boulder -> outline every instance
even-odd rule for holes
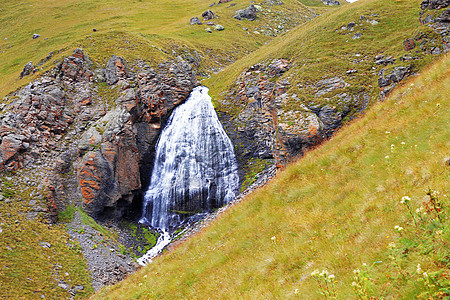
[[[415,47],[415,43],[414,39],[409,38],[407,39],[403,42],[403,46],[405,51],[410,51],[414,49]]]
[[[35,39],[39,38],[40,36],[41,35],[34,33],[36,34],[33,34],[32,38]]]
[[[0,146],[0,172],[4,170],[12,171],[18,168],[19,166],[16,160],[19,152],[24,149],[22,142],[23,139],[16,136],[16,135],[12,134],[2,138]]]
[[[223,31],[225,29],[222,25],[218,24],[214,26],[214,30],[221,31]]]
[[[208,10],[203,13],[202,14],[203,19],[206,21],[214,18],[215,15],[214,14],[211,10]]]
[[[257,15],[257,10],[255,6],[254,5],[250,5],[250,6],[244,9],[239,10],[235,12],[234,18],[239,20],[246,19],[253,21],[256,19]]]
[[[322,0],[322,1],[325,5],[332,6],[336,6],[341,4],[337,1],[333,0]]]
[[[127,77],[128,69],[128,68],[124,59],[115,55],[112,55],[112,56],[107,63],[105,71],[106,83],[107,81],[108,85],[113,85],[117,83],[120,79],[124,79]]]
[[[20,75],[20,78],[24,78],[23,77],[31,74],[35,72],[35,68],[32,62],[31,61],[29,62],[24,66],[23,70]]]
[[[198,17],[194,17],[190,19],[190,25],[202,25],[202,23],[199,19]]]

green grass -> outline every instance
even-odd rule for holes
[[[274,180],[230,209],[206,229],[117,285],[104,289],[92,299],[170,299],[201,298],[222,299],[289,298],[312,299],[320,298],[322,280],[310,275],[315,269],[326,269],[335,276],[333,283],[338,299],[357,299],[352,283],[370,282],[360,289],[368,295],[388,299],[410,299],[436,297],[448,294],[449,260],[449,177],[448,154],[450,135],[449,126],[450,114],[448,110],[450,89],[450,58],[446,56],[416,78],[409,79],[385,101],[372,107],[365,117],[344,128],[333,138],[278,174]],[[420,222],[414,209],[430,202],[429,189],[433,190],[443,205],[441,213],[443,222],[439,221],[430,209]],[[408,196],[417,224],[413,220],[408,207],[401,203],[402,196]],[[423,271],[415,272],[419,263]],[[394,226],[404,227],[401,233]],[[429,280],[422,273],[432,274]]]
[[[416,72],[431,62],[435,58],[430,55],[411,53],[404,51],[402,43],[405,39],[414,37],[420,32],[424,31],[429,33],[431,38],[440,39],[433,34],[427,26],[421,26],[419,20],[420,0],[401,1],[383,0],[362,0],[355,3],[343,6],[338,9],[332,9],[309,22],[292,30],[284,35],[272,41],[214,75],[203,83],[211,88],[210,92],[218,109],[233,115],[240,109],[239,104],[220,106],[221,101],[233,90],[237,87],[236,82],[243,72],[253,65],[262,61],[269,62],[274,59],[281,58],[289,59],[292,63],[291,69],[282,76],[290,81],[287,91],[290,95],[296,94],[303,103],[325,104],[330,103],[337,106],[336,99],[331,98],[337,93],[346,93],[350,95],[357,95],[362,92],[369,95],[371,104],[378,100],[378,93],[377,74],[381,68],[388,69],[393,67],[378,66],[374,65],[374,57],[379,53],[396,58],[396,66],[410,64]],[[314,91],[313,87],[318,80],[337,76],[342,78],[351,86],[320,97],[314,97]],[[288,99],[282,108],[286,111],[298,109],[298,103],[293,99]],[[420,58],[409,62],[401,62],[399,58],[407,53]],[[351,22],[358,24],[353,31],[344,31],[340,28]],[[355,68],[358,72],[351,76],[346,76],[346,71],[351,68]],[[352,39],[353,35],[358,32],[363,36],[359,39]],[[377,25],[371,25],[366,19],[379,21]],[[364,22],[359,18],[365,16]]]
[[[76,207],[72,205],[68,205],[64,211],[58,211],[58,222],[63,223],[69,223],[73,220],[76,209]]]
[[[84,298],[93,292],[89,273],[88,273],[85,260],[76,241],[72,240],[66,232],[64,226],[56,225],[51,226],[39,221],[27,220],[24,215],[10,209],[19,200],[15,199],[10,203],[0,202],[0,226],[3,230],[0,234],[0,277],[1,287],[0,296],[6,299],[40,299],[43,294],[47,299],[52,297],[62,299],[68,298],[68,292],[57,286],[60,279],[72,287],[76,285],[83,285],[84,289],[77,294],[77,298]],[[40,246],[41,242],[51,243],[51,248],[44,248]]]
[[[237,5],[231,8],[227,5],[215,6],[211,8],[218,17],[214,21],[226,27],[224,31],[210,34],[205,31],[207,25],[197,26],[189,26],[189,19],[195,16],[200,17],[202,13],[208,9],[211,2],[207,0],[185,0],[177,1],[161,0],[156,3],[149,0],[138,1],[110,0],[101,1],[85,0],[78,1],[72,0],[57,1],[47,0],[26,0],[19,2],[12,0],[5,0],[0,3],[0,48],[1,59],[0,64],[0,98],[29,82],[30,78],[35,78],[53,66],[55,62],[68,55],[77,47],[83,47],[95,63],[103,65],[112,54],[122,56],[133,63],[137,59],[143,60],[155,65],[169,58],[173,59],[178,56],[195,55],[195,50],[202,60],[201,67],[203,73],[212,68],[220,68],[247,54],[271,38],[264,35],[247,34],[239,25],[246,26],[250,29],[268,23],[267,17],[261,16],[254,22],[241,22],[233,18],[234,11],[249,5],[250,1],[234,1]],[[274,13],[279,11],[296,19],[311,15],[310,11],[297,0],[285,0],[284,5],[272,7]],[[26,63],[32,60],[35,65],[47,57],[50,52],[54,52],[53,57],[41,66],[35,75],[19,79],[19,74]],[[37,39],[32,39],[33,32],[42,36]],[[98,32],[93,32],[94,27]]]
[[[85,213],[82,209],[77,207],[76,210],[79,212],[81,220],[82,223],[91,227],[96,230],[102,235],[112,240],[113,241],[117,241],[118,236],[116,232],[110,230],[103,226],[99,224],[91,217]]]

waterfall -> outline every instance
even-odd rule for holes
[[[140,222],[149,224],[154,228],[160,229],[164,233],[173,231],[182,221],[207,212],[224,205],[234,199],[239,189],[239,182],[237,170],[237,164],[232,143],[226,134],[216,114],[206,87],[197,87],[192,92],[188,99],[174,110],[161,134],[156,147],[156,155],[149,188],[145,194],[142,218]]]

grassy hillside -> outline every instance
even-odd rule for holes
[[[407,81],[384,102],[375,105],[366,116],[343,129],[332,139],[280,173],[273,181],[230,209],[209,227],[174,250],[167,253],[120,284],[106,289],[95,295],[92,299],[183,299],[223,299],[288,298],[313,299],[322,297],[320,292],[342,299],[358,298],[367,300],[370,296],[394,299],[438,298],[449,296],[449,212],[449,122],[450,66],[450,60],[447,55],[420,75]]]
[[[427,26],[421,26],[419,20],[420,0],[403,1],[399,0],[361,0],[352,4],[328,11],[309,22],[292,30],[229,66],[223,71],[212,76],[203,83],[211,88],[211,92],[219,107],[220,103],[237,84],[236,80],[242,72],[257,63],[270,61],[277,58],[286,58],[292,62],[292,68],[282,76],[288,79],[290,83],[287,93],[296,94],[303,104],[313,102],[320,104],[336,101],[328,94],[321,97],[314,97],[314,86],[319,80],[336,76],[344,79],[350,86],[336,92],[354,95],[363,92],[368,93],[371,97],[371,104],[378,99],[378,89],[377,80],[379,71],[383,68],[387,71],[397,66],[412,65],[413,71],[417,71],[434,59],[432,55],[405,51],[403,47],[403,41],[413,37],[422,32],[426,33],[430,36],[430,40],[436,36]],[[374,64],[374,57],[379,54],[396,58],[395,65],[384,66]],[[289,99],[285,106],[294,110],[300,104],[294,99]],[[399,58],[406,55],[411,55],[418,58],[412,61],[403,61]],[[350,23],[356,23],[352,30],[342,29]],[[353,75],[347,75],[346,71],[352,68],[358,70]],[[233,111],[231,107],[220,107],[225,111]],[[358,38],[354,38],[357,33],[362,35]]]
[[[42,63],[36,76],[53,66],[55,61],[71,53],[75,47],[83,47],[96,63],[104,64],[112,54],[120,55],[131,61],[138,58],[153,63],[158,63],[163,60],[187,53],[193,54],[195,50],[203,60],[202,68],[219,68],[254,50],[272,37],[262,34],[253,34],[252,29],[266,24],[272,19],[281,16],[291,18],[291,24],[286,24],[286,29],[307,20],[313,13],[296,0],[283,1],[284,5],[273,6],[265,15],[261,13],[255,22],[247,21],[242,22],[232,18],[235,11],[248,6],[251,1],[235,1],[236,5],[231,7],[227,4],[209,7],[212,1],[206,0],[156,1],[145,0],[135,1],[113,0],[99,1],[87,0],[43,1],[29,0],[20,1],[7,0],[0,2],[0,54],[2,58],[0,62],[0,98],[29,82],[29,78],[19,79],[19,75],[24,65],[30,61],[35,64]],[[202,19],[201,14],[209,8],[219,17],[211,20],[226,27],[224,31],[208,33],[204,30],[208,25],[194,26],[189,25],[189,19],[196,16]],[[52,51],[53,55],[47,63],[46,59]],[[32,38],[34,33],[41,35],[36,39]],[[243,31],[242,26],[249,27],[248,31]]]

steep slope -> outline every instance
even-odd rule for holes
[[[450,83],[449,70],[450,60],[447,55],[418,76],[407,81],[384,102],[377,104],[367,112],[366,116],[344,128],[330,140],[281,172],[272,182],[226,212],[208,228],[117,285],[106,289],[95,295],[92,299],[153,298],[163,299],[200,298],[228,299],[245,298],[295,298],[308,299],[319,298],[321,292],[344,299],[375,297],[405,299],[449,296],[449,201],[448,197],[449,159],[449,103]],[[317,269],[328,269],[329,273],[313,271]]]
[[[185,100],[199,78],[208,76],[289,29],[314,17],[316,13],[296,1],[269,1],[252,8],[256,20],[239,20],[233,17],[238,10],[249,7],[249,1],[211,5],[209,1],[90,1],[27,1],[4,1],[0,2],[0,56],[0,111],[0,168],[1,172],[0,221],[0,297],[55,298],[83,297],[105,284],[112,284],[137,267],[133,260],[154,245],[156,234],[145,227],[119,219],[132,204],[139,208],[139,197],[148,185],[155,142],[165,119],[174,107]],[[99,226],[86,212],[96,218],[111,219]],[[139,213],[128,209],[127,214],[137,219]],[[191,25],[194,17],[198,18],[201,25]],[[211,13],[201,15],[210,9],[215,16],[209,20]],[[214,27],[206,21],[225,27]]]
[[[433,6],[421,5],[421,1],[403,1],[367,0],[347,5],[337,10],[330,11],[272,41],[203,82],[211,88],[217,109],[223,113],[228,132],[232,137],[242,164],[249,170],[273,163],[281,165],[328,138],[343,124],[359,116],[372,104],[384,99],[401,80],[418,72],[439,54],[448,51],[448,20],[444,4]]]

